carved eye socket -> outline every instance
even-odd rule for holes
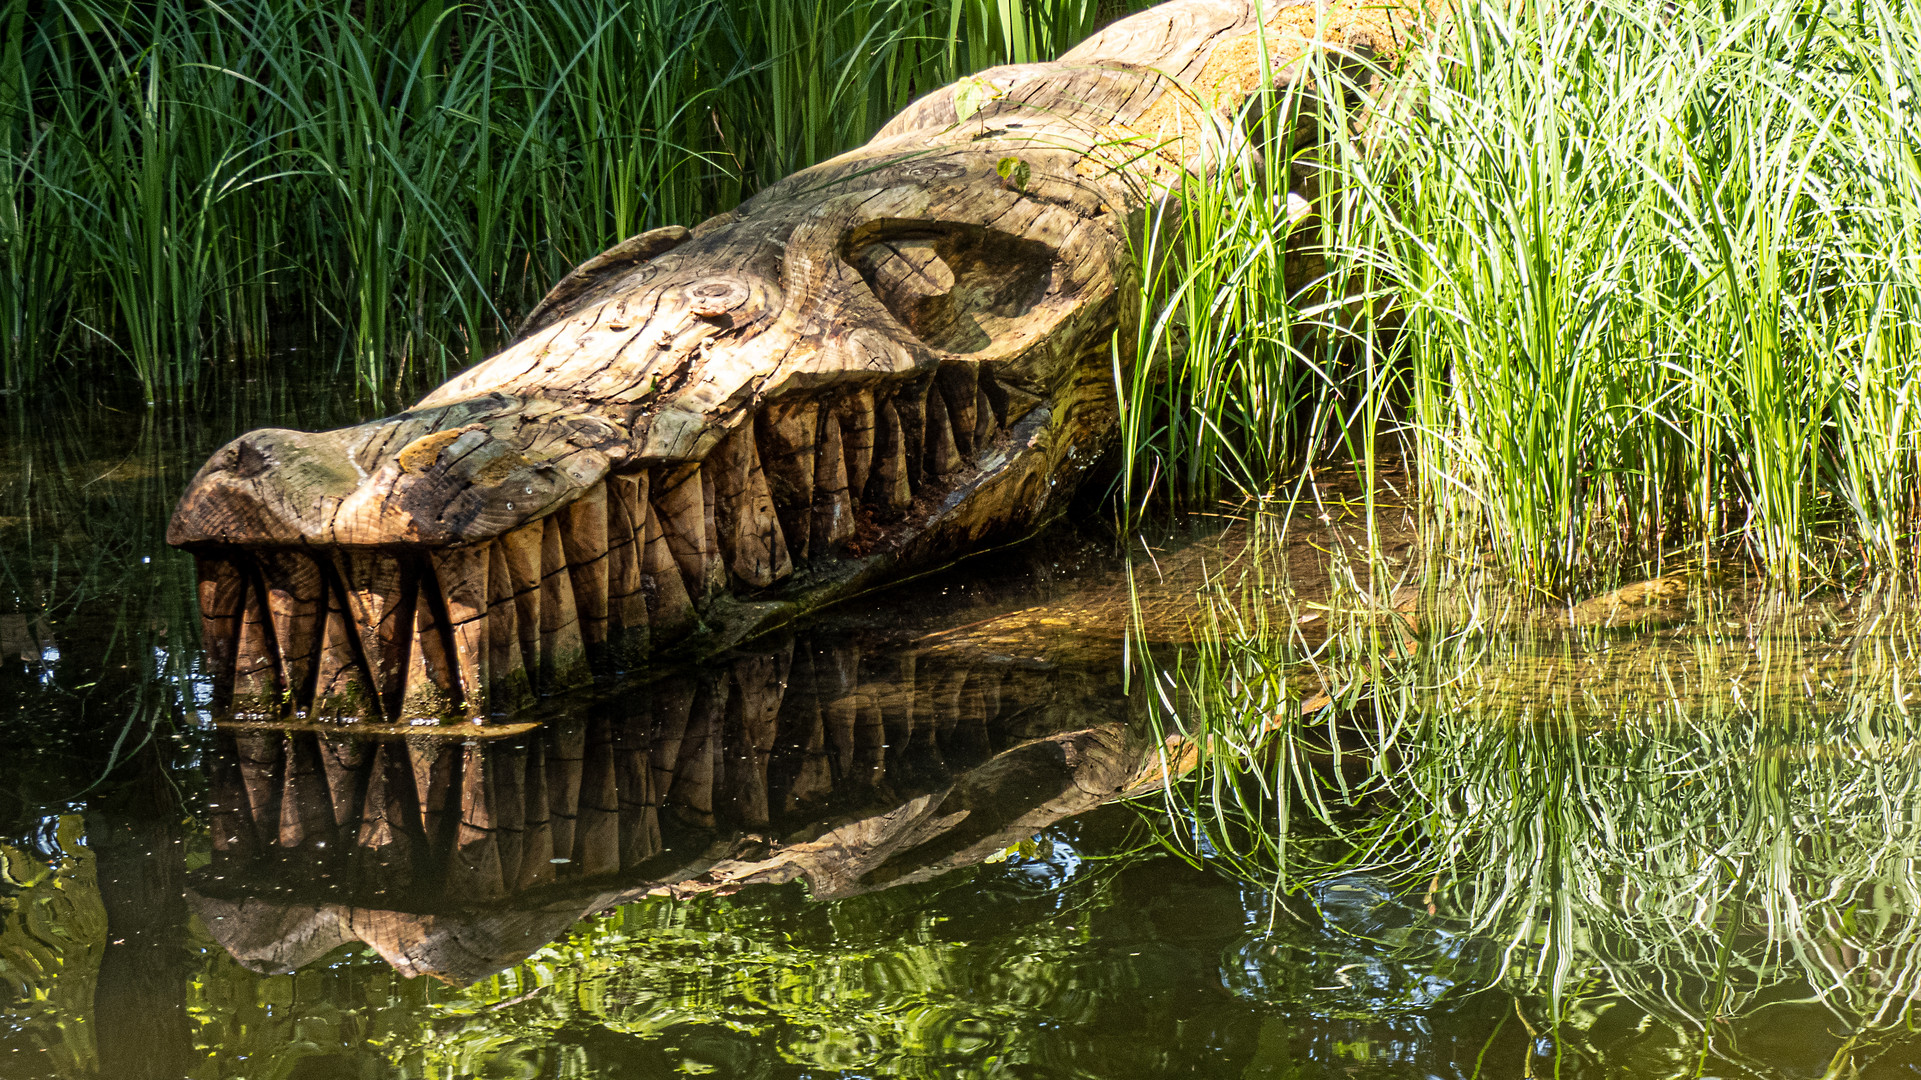
[[[848,235],[842,254],[896,319],[924,343],[950,353],[971,354],[1016,344],[1037,329],[1034,318],[1056,277],[1055,251],[1044,243],[976,225],[884,219],[866,224]]]

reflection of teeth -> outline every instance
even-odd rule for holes
[[[217,705],[243,717],[270,718],[292,711],[324,720],[483,718],[530,704],[534,694],[570,689],[671,646],[697,622],[699,608],[721,591],[768,589],[807,564],[862,552],[925,493],[944,492],[1032,402],[971,363],[957,361],[928,378],[880,395],[864,390],[836,400],[776,403],[733,430],[705,459],[610,476],[549,515],[479,544],[439,549],[239,549],[200,557],[200,601]]]
[[[764,830],[851,800],[937,787],[1031,734],[1017,722],[1048,694],[1041,673],[999,665],[975,666],[890,650],[866,655],[850,643],[756,651],[653,685],[636,709],[554,721],[533,739],[491,742],[424,738],[371,740],[303,731],[246,730],[227,733],[212,770],[213,845],[218,859],[300,855],[289,867],[310,887],[318,869],[331,875],[326,887],[403,903],[440,897],[486,900],[568,878],[592,878],[633,869],[662,853],[662,812],[696,826]]]

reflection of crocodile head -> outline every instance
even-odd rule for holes
[[[217,695],[244,713],[404,719],[487,715],[671,647],[706,652],[912,566],[925,566],[1029,529],[1058,510],[1113,431],[1113,345],[1132,341],[1136,273],[1129,238],[1182,171],[1209,175],[1235,144],[1228,118],[1259,84],[1264,62],[1290,81],[1313,34],[1365,50],[1406,18],[1377,15],[1378,5],[1180,0],[1115,24],[1056,63],[996,68],[917,102],[862,148],[793,176],[697,229],[657,228],[586,263],[539,305],[520,339],[400,415],[339,432],[253,431],[214,454],[183,496],[168,537],[200,556],[201,601]]]
[[[216,938],[244,963],[261,970],[291,970],[352,939],[366,941],[399,969],[465,983],[517,962],[589,913],[663,889],[679,896],[803,878],[817,899],[858,894],[966,866],[1114,794],[1137,767],[1142,749],[1087,680],[1004,660],[863,648],[842,640],[733,653],[698,674],[669,678],[582,718],[555,722],[524,736],[472,741],[420,737],[378,739],[255,728],[225,733],[213,764],[213,863],[195,879],[194,906]]]

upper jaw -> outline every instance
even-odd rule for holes
[[[1087,248],[1115,241],[1110,228],[1064,229],[1070,242],[1057,247],[970,221],[944,220],[924,204],[937,196],[921,178],[934,163],[916,160],[908,176],[826,200],[805,213],[765,214],[696,232],[681,245],[590,288],[499,354],[436,390],[401,415],[334,432],[255,431],[217,451],[191,483],[168,529],[174,545],[443,546],[482,542],[549,514],[613,473],[700,462],[740,431],[774,436],[768,464],[783,495],[793,498],[809,467],[789,460],[794,419],[815,408],[849,414],[851,500],[860,502],[887,407],[930,408],[962,459],[1061,389],[1074,365],[1054,336],[1064,322],[1111,316],[1109,268]],[[1000,189],[988,218],[1091,215],[1092,205],[1025,212],[1018,194]],[[946,441],[936,441],[906,470],[953,473]],[[968,185],[982,163],[968,160],[947,173],[953,185]]]
[[[622,430],[602,417],[546,402],[491,393],[435,409],[416,408],[398,416],[336,431],[311,433],[271,428],[248,433],[217,452],[195,476],[169,525],[168,543],[195,548],[226,545],[286,547],[452,546],[498,536],[576,498],[604,477],[626,448]]]

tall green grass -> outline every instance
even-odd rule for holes
[[[1151,223],[1137,242],[1144,313],[1124,351],[1117,340],[1115,372],[1125,447],[1119,494],[1126,505],[1143,508],[1158,499],[1213,498],[1230,490],[1255,491],[1358,431],[1343,406],[1368,397],[1350,371],[1354,354],[1370,355],[1370,340],[1325,319],[1329,334],[1304,335],[1299,328],[1343,307],[1314,268],[1334,234],[1302,192],[1314,193],[1324,165],[1315,145],[1295,138],[1303,127],[1320,126],[1341,141],[1338,120],[1330,129],[1316,88],[1341,78],[1324,56],[1279,57],[1262,53],[1263,83],[1281,88],[1254,95],[1237,118],[1197,137],[1220,166],[1212,176],[1183,175],[1169,196],[1152,204]],[[1350,448],[1365,457],[1371,446]],[[1121,355],[1139,358],[1123,366]]]
[[[1320,159],[1288,179],[1312,204],[1321,264],[1311,284],[1256,268],[1277,235],[1232,224],[1274,200],[1271,183],[1222,184],[1171,275],[1233,303],[1276,313],[1263,337],[1292,348],[1201,335],[1173,345],[1129,429],[1137,473],[1169,477],[1175,495],[1210,497],[1221,487],[1260,492],[1329,459],[1368,463],[1380,452],[1404,452],[1413,464],[1432,530],[1460,554],[1499,565],[1521,582],[1566,595],[1624,565],[1658,567],[1668,558],[1741,558],[1784,582],[1916,568],[1921,442],[1916,442],[1913,347],[1921,288],[1921,193],[1912,94],[1921,74],[1921,13],[1906,3],[1745,0],[1664,4],[1462,1],[1394,68],[1324,65],[1314,76],[1350,104],[1327,124]],[[1262,396],[1270,384],[1312,388],[1312,393]],[[1175,289],[1174,309],[1193,308],[1186,289]],[[1267,356],[1254,376],[1235,368]]]
[[[183,398],[218,363],[262,356],[288,327],[339,340],[362,381],[387,385],[408,374],[439,375],[495,348],[548,285],[575,263],[642,229],[719,213],[770,181],[857,144],[912,99],[981,66],[1051,57],[1132,4],[1125,0],[625,0],[620,3],[426,0],[402,5],[344,5],[284,0],[125,5],[98,0],[0,1],[0,378],[10,388],[73,365],[126,365],[154,400]]]

